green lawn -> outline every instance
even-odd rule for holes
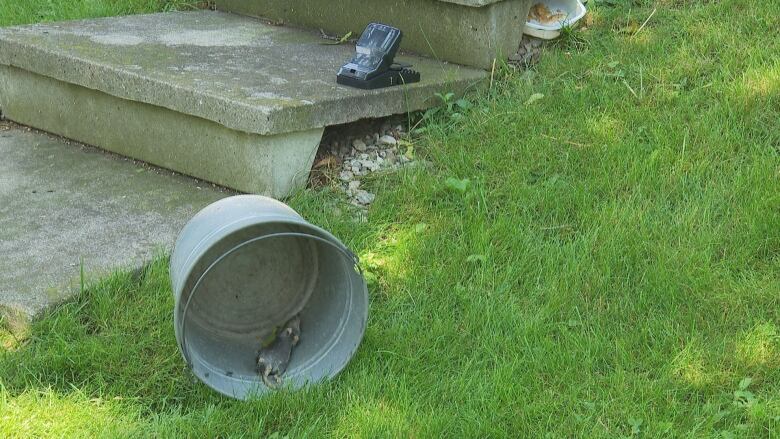
[[[272,434],[317,437],[780,437],[780,18],[780,3],[756,0],[695,1],[691,0],[590,1],[593,23],[547,51],[533,72],[501,71],[490,91],[470,98],[474,106],[461,117],[440,113],[415,140],[416,152],[434,164],[433,170],[414,170],[377,177],[368,185],[379,195],[366,223],[356,224],[328,207],[341,196],[334,190],[308,191],[288,201],[308,219],[332,231],[363,257],[371,276],[371,314],[364,343],[347,370],[333,382],[244,404],[218,396],[189,376],[174,341],[167,260],[158,260],[140,280],[118,273],[36,324],[29,339],[18,343],[6,336],[5,351],[0,350],[0,436],[124,436],[255,437]],[[147,10],[153,1],[67,2],[0,0],[2,22]],[[7,5],[23,5],[20,20],[8,15]],[[659,11],[636,33],[655,7]],[[527,104],[532,94],[544,94],[543,98]]]
[[[192,9],[194,4],[203,3],[196,0],[0,0],[0,26],[33,23],[37,22],[109,16],[137,13],[146,13],[164,10],[185,9]]]

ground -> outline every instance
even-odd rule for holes
[[[363,346],[344,373],[330,383],[247,403],[224,399],[193,380],[186,370],[174,343],[167,261],[161,257],[140,277],[118,272],[38,322],[24,341],[5,335],[0,353],[0,434],[4,436],[189,436],[432,437],[776,437],[780,428],[780,64],[780,4],[755,0],[695,1],[592,1],[589,28],[568,33],[528,72],[499,68],[490,90],[440,110],[417,126],[413,152],[434,165],[378,176],[363,184],[377,195],[365,222],[354,222],[338,189],[308,190],[287,201],[307,219],[330,230],[361,255],[370,276],[371,314]],[[65,16],[138,11],[119,0],[112,2],[69,2]],[[8,17],[7,0],[0,0],[0,24],[59,18],[54,9],[67,2],[33,1],[48,12]]]

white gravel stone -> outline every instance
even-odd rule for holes
[[[368,205],[374,202],[376,196],[373,194],[364,190],[358,190],[355,196],[355,200],[359,203],[363,205]]]
[[[392,136],[388,135],[385,135],[380,137],[379,142],[386,145],[395,145],[397,144],[397,140]]]
[[[373,172],[377,171],[379,169],[379,165],[375,162],[370,160],[361,160],[361,163],[362,167],[366,168]]]
[[[352,144],[353,148],[358,151],[362,152],[366,151],[367,147],[366,143],[359,139],[355,139]]]
[[[347,187],[348,192],[350,195],[354,195],[358,190],[360,188],[361,182],[357,180],[352,180],[354,181],[350,181]]]

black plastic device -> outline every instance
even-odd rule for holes
[[[364,89],[374,89],[404,84],[419,82],[421,78],[419,72],[412,70],[410,65],[403,65],[394,63],[394,59],[399,49],[403,33],[398,29],[387,25],[376,23],[370,23],[367,27],[358,41],[356,47],[356,54],[349,63],[345,64],[339,71],[337,77],[337,83],[343,85]]]

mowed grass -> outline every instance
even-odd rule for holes
[[[220,397],[192,378],[178,354],[173,332],[172,301],[165,258],[158,259],[141,278],[117,273],[35,324],[27,341],[8,339],[0,359],[0,436],[120,436],[259,437],[272,435],[306,437],[777,437],[780,429],[780,43],[780,4],[755,0],[626,2],[590,2],[593,23],[548,50],[534,71],[520,74],[501,69],[491,89],[471,97],[472,106],[459,117],[442,111],[415,140],[415,152],[434,166],[376,177],[368,186],[379,195],[365,223],[354,223],[331,189],[307,191],[287,201],[308,219],[334,232],[361,256],[370,275],[371,312],[365,340],[353,362],[336,380],[295,393],[280,393],[249,403]],[[658,12],[641,28],[655,7]]]
[[[202,3],[195,0],[0,0],[0,26],[16,25],[41,22],[111,16],[140,13],[146,13],[179,9],[193,9],[195,4]]]

